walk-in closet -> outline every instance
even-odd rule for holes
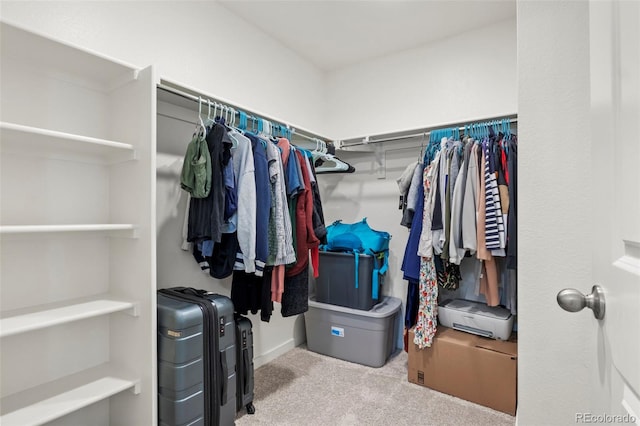
[[[593,422],[638,424],[640,416],[640,313],[639,207],[640,3],[628,0],[568,2],[558,0],[300,1],[218,1],[208,2],[2,1],[0,12],[0,424],[4,425],[341,424],[357,425],[418,424],[568,424]],[[220,297],[233,308],[207,325],[178,326],[187,300]],[[198,338],[193,355],[179,352]]]

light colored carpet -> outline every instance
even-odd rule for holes
[[[515,417],[410,383],[407,379],[407,354],[403,351],[397,351],[382,368],[373,368],[314,353],[301,346],[290,351],[255,371],[255,390],[254,403],[256,410],[255,415],[248,415],[244,409],[238,414],[235,425],[431,425],[515,425]]]

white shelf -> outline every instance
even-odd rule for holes
[[[1,35],[0,34],[2,56],[14,59],[26,64],[30,64],[40,70],[45,70],[56,78],[104,92],[109,92],[137,78],[138,72],[136,67],[88,50],[29,31],[24,30],[16,26],[3,22],[0,23]]]
[[[132,145],[124,143],[72,134],[34,127],[12,123],[0,122],[0,136],[2,153],[14,153],[60,159],[92,162],[104,164],[113,164],[128,161],[135,159],[135,150]]]
[[[137,226],[130,224],[76,224],[74,225],[28,225],[0,226],[0,235],[37,235],[53,233],[103,233],[109,236],[115,236],[136,237]]]
[[[139,393],[139,380],[133,380],[121,378],[113,374],[113,369],[107,364],[54,381],[1,399],[0,404],[2,411],[0,422],[3,426],[23,426],[40,425],[51,421],[112,396],[128,389],[132,389],[135,394]]]
[[[114,313],[127,311],[134,316],[138,316],[138,304],[131,302],[104,297],[73,301],[63,304],[48,305],[29,309],[4,313],[0,321],[0,338],[55,326],[71,322]]]
[[[140,68],[65,41],[34,32],[0,19],[0,60],[2,64],[3,110],[0,120],[0,155],[2,174],[0,241],[2,248],[0,291],[14,297],[5,298],[0,313],[0,342],[3,374],[0,378],[0,425],[37,425],[53,421],[64,422],[71,413],[76,424],[157,424],[157,412],[155,317],[155,191],[156,75],[153,67]],[[41,265],[34,265],[33,256],[46,249]],[[25,308],[24,294],[39,295]]]

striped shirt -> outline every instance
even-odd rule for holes
[[[488,141],[485,140],[482,146],[485,164],[485,169],[484,176],[486,189],[485,196],[486,213],[485,224],[486,248],[490,250],[499,249],[505,247],[504,243],[505,239],[504,227],[498,189],[495,175],[491,172],[489,162],[489,150]]]

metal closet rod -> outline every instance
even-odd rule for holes
[[[212,101],[211,98],[200,96],[200,98],[190,93],[187,93],[171,86],[168,86],[161,83],[157,85],[158,89],[171,93],[196,103],[203,103],[206,105],[213,103],[220,105],[227,108],[232,108],[237,113],[239,113],[240,109],[218,101],[214,98]],[[276,124],[282,125],[291,130],[291,133],[308,140],[315,142],[319,141],[326,142],[325,139],[315,136],[310,136],[300,132],[299,130],[294,127],[276,120],[265,118],[251,112],[247,112],[247,114],[255,118],[266,120]],[[247,111],[243,110],[241,111],[245,112]]]
[[[388,142],[392,141],[417,138],[423,136],[429,136],[432,131],[449,128],[453,128],[457,127],[459,131],[465,131],[465,125],[480,123],[487,123],[496,120],[509,119],[510,124],[517,122],[517,115],[508,115],[506,116],[501,116],[479,120],[460,122],[447,125],[440,125],[423,129],[418,132],[420,133],[413,133],[402,135],[371,139],[370,138],[372,137],[368,136],[361,138],[353,138],[345,140],[339,140],[335,142],[337,148],[342,149],[356,146],[373,144],[383,142]],[[351,140],[358,140],[358,142],[352,143],[345,143]],[[411,132],[415,132],[419,130],[408,131]]]

